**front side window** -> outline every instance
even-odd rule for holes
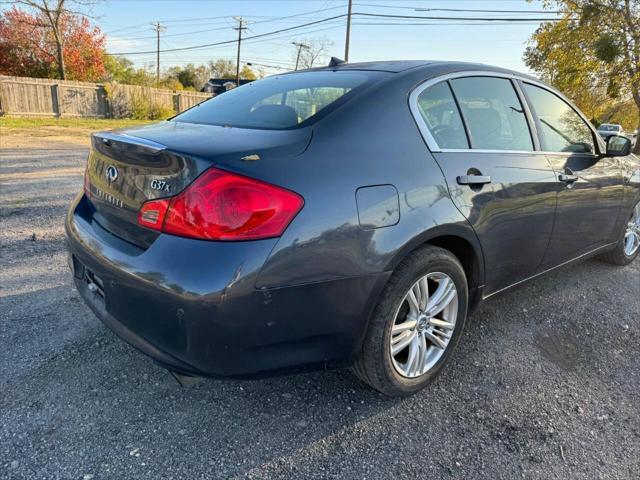
[[[549,91],[540,87],[526,83],[524,83],[524,89],[541,125],[542,135],[541,141],[543,150],[553,152],[593,153],[595,150],[592,132],[583,119],[563,100]]]
[[[468,149],[469,147],[463,124],[457,107],[451,91],[447,82],[442,82],[424,90],[417,98],[417,105],[419,111],[438,147],[446,149]]]
[[[174,117],[172,121],[219,125],[243,128],[274,129],[284,129],[293,128],[314,117],[322,111],[327,111],[332,106],[380,76],[381,72],[369,72],[365,71],[349,72],[321,71],[290,74],[271,77],[244,85],[219,95],[201,104]]]
[[[523,107],[510,80],[496,77],[466,77],[451,80],[451,85],[458,101],[465,121],[469,130],[472,149],[524,151],[532,151],[534,147],[531,135]]]

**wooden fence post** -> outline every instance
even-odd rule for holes
[[[52,109],[56,117],[61,117],[60,105],[59,92],[59,85],[56,83],[51,85],[52,105]]]
[[[176,114],[180,113],[181,103],[181,93],[174,91],[173,102],[174,107],[174,111]]]

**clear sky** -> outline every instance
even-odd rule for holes
[[[155,33],[150,23],[160,21],[166,28],[161,37],[161,49],[171,49],[236,39],[234,16],[241,16],[248,21],[249,30],[243,34],[249,36],[302,24],[346,13],[347,0],[108,0],[93,7],[96,22],[108,35],[108,52],[131,52],[155,50]],[[487,63],[523,71],[527,70],[522,61],[522,55],[527,41],[540,22],[509,23],[503,22],[476,24],[452,20],[408,20],[355,16],[352,23],[350,62],[386,59],[448,59]],[[354,0],[353,12],[431,16],[552,17],[551,13],[539,13],[542,9],[541,1],[509,0]],[[333,42],[329,54],[343,58],[346,18],[339,19],[264,38],[243,42],[242,61],[291,68],[295,53],[291,42],[323,37]],[[204,63],[212,59],[222,58],[235,60],[236,44],[232,44],[161,54],[161,65],[165,67],[190,63]],[[527,11],[533,13],[422,11],[414,9],[466,9]],[[155,53],[127,56],[139,65],[155,62]],[[266,68],[264,73],[274,73],[279,70]]]

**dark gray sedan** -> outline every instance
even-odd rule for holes
[[[469,313],[484,299],[562,266],[594,255],[620,266],[633,261],[640,248],[640,160],[630,153],[630,140],[613,134],[606,143],[573,104],[554,89],[526,75],[483,65],[447,62],[406,61],[339,65],[270,77],[227,92],[160,124],[93,136],[83,191],[73,202],[66,221],[71,266],[79,292],[99,318],[124,339],[182,378],[190,376],[256,377],[294,371],[350,366],[361,379],[388,395],[406,395],[425,386],[442,370],[460,337]]]

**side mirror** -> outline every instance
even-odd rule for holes
[[[632,146],[631,140],[626,137],[621,136],[617,135],[611,135],[607,140],[606,156],[611,157],[622,156],[626,156],[630,154]]]

